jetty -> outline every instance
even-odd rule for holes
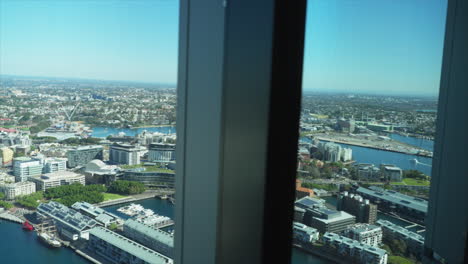
[[[7,211],[8,212],[4,212],[0,213],[0,219],[1,219],[17,223],[22,224],[24,221],[20,218],[16,216],[11,214]]]

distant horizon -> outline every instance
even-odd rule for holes
[[[344,95],[379,96],[402,97],[409,97],[430,98],[437,99],[438,94],[417,94],[405,93],[401,94],[391,93],[378,93],[367,91],[360,91],[340,90],[330,89],[332,90],[323,89],[315,88],[317,89],[302,90],[303,95],[312,94],[322,94]],[[100,79],[82,78],[72,77],[50,76],[19,75],[7,74],[0,74],[0,81],[4,77],[22,79],[20,78],[29,79],[37,78],[40,79],[47,79],[70,80],[95,81],[98,82],[125,83],[144,84],[149,85],[170,86],[167,88],[172,88],[177,89],[177,83],[146,82],[127,80],[110,80]]]
[[[0,0],[0,74],[20,76],[64,76],[58,78],[120,81],[125,82],[174,85],[177,81],[179,18],[179,0],[140,0],[136,1],[114,0],[99,1],[13,0]],[[317,90],[355,93],[359,94],[370,93],[392,95],[412,95],[437,96],[439,90],[445,26],[447,0],[432,0],[421,2],[417,0],[402,0],[386,1],[364,0],[347,1],[337,0],[316,0],[308,2],[305,38],[303,84],[304,92]]]

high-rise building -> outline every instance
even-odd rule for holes
[[[140,148],[138,148],[132,145],[128,144],[119,143],[115,143],[110,146],[109,155],[109,160],[110,162],[115,164],[134,165],[140,164]]]
[[[155,143],[149,144],[148,160],[154,162],[170,162],[175,160],[175,144]]]
[[[352,215],[356,216],[356,222],[374,224],[377,219],[377,205],[371,204],[369,200],[365,199],[358,195],[350,194],[346,191],[339,194],[337,202],[337,209],[342,210]]]
[[[103,160],[103,147],[99,145],[92,145],[90,146],[80,146],[73,149],[67,150],[68,166],[69,168],[73,168],[79,166],[86,166],[86,164],[92,160],[97,159]]]
[[[14,158],[13,163],[13,173],[17,182],[22,182],[26,181],[31,177],[39,176],[43,173],[42,172],[43,167],[39,160],[34,160],[28,157],[17,157],[19,158]]]

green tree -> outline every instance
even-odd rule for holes
[[[138,182],[130,181],[118,180],[110,184],[107,192],[114,193],[128,195],[143,193],[146,189],[144,185],[142,183]]]
[[[109,229],[113,231],[117,229],[118,227],[119,226],[115,223],[111,223],[109,226]]]

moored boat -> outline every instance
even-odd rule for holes
[[[46,233],[38,233],[38,238],[44,243],[48,246],[55,248],[57,248],[61,247],[62,244],[56,239],[52,237]]]
[[[27,231],[33,231],[34,229],[34,227],[27,221],[26,221],[22,224],[22,228]]]

